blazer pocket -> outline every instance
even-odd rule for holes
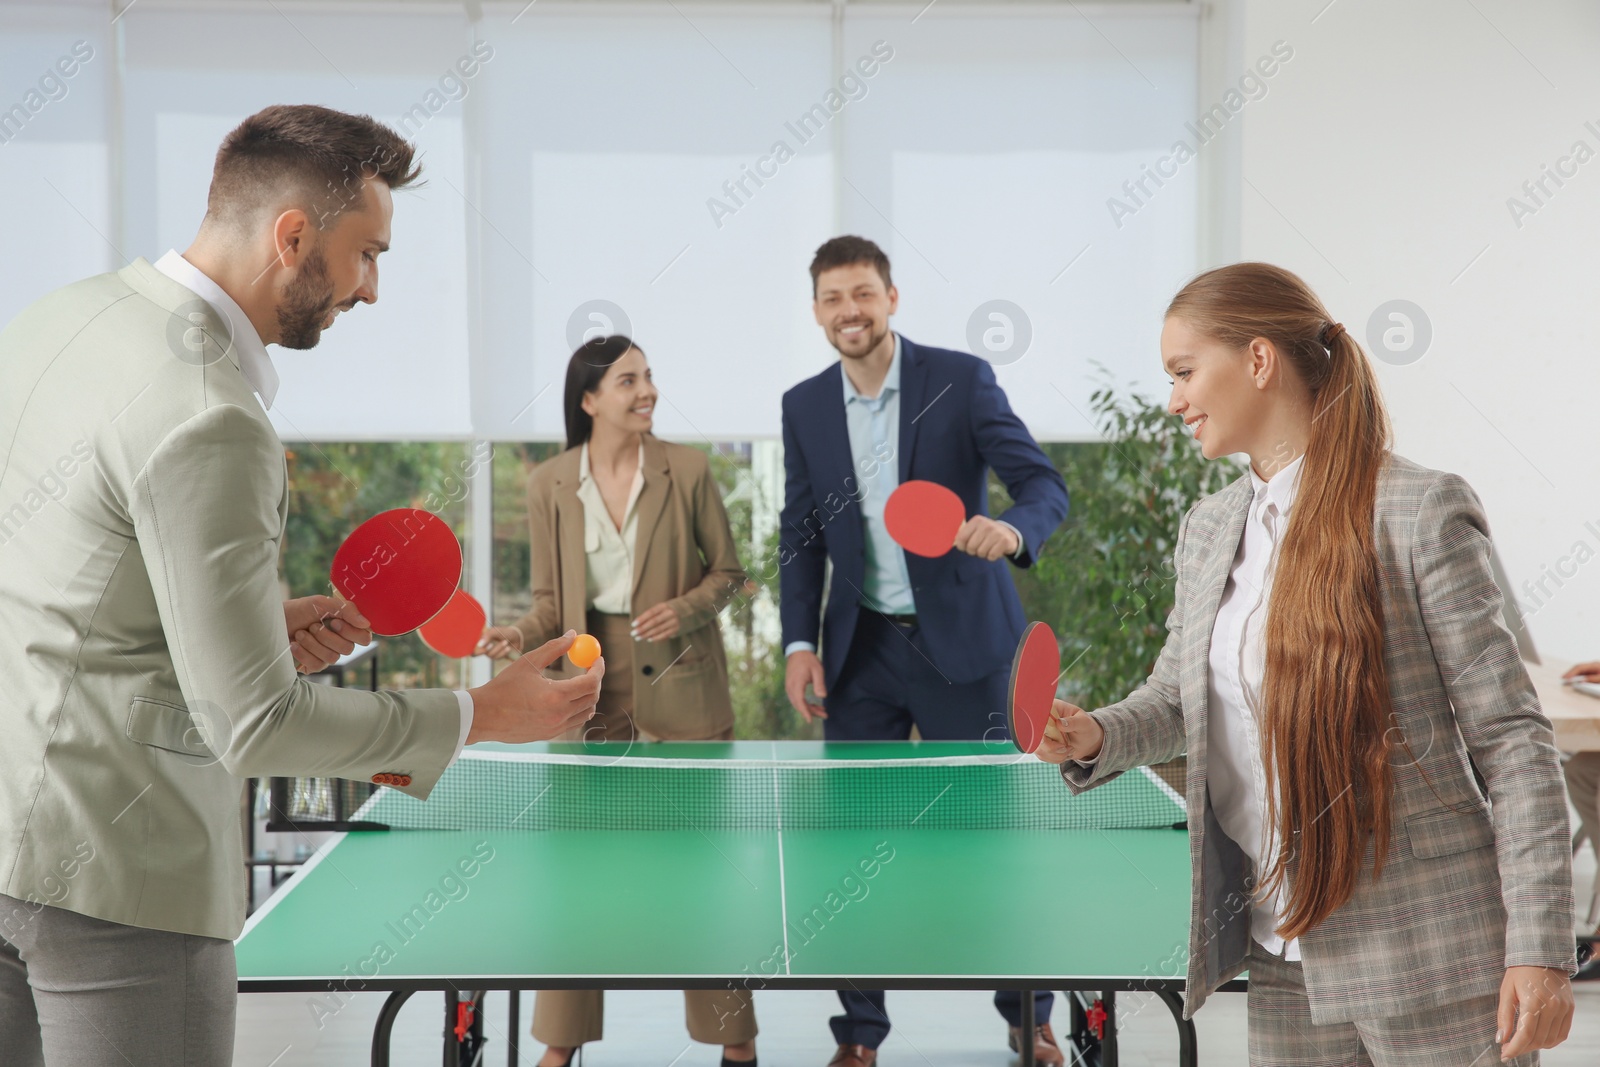
[[[205,732],[188,711],[187,707],[147,697],[134,697],[131,703],[126,729],[127,737],[136,742],[207,762],[214,762],[216,757],[206,742]]]
[[[1475,806],[1465,813],[1444,809],[1412,816],[1406,820],[1406,830],[1413,855],[1420,858],[1438,858],[1494,845],[1494,830],[1486,807]]]

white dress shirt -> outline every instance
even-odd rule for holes
[[[156,270],[206,301],[230,326],[232,350],[237,357],[242,376],[261,401],[264,409],[270,409],[279,385],[279,379],[270,357],[254,326],[236,302],[214,281],[174,250],[170,250],[152,265]],[[451,763],[460,755],[472,725],[474,709],[471,695],[462,689],[455,692],[460,710],[461,723],[458,741]]]
[[[643,487],[644,446],[641,439],[637,467],[624,512],[624,522],[620,531],[613,522],[599,487],[592,474],[588,444],[583,443],[580,458],[580,479],[577,495],[584,508],[584,545],[586,560],[586,601],[589,608],[603,613],[630,615],[637,528],[637,501]]]
[[[1210,801],[1222,829],[1252,859],[1259,880],[1279,848],[1277,838],[1268,839],[1266,824],[1267,788],[1261,749],[1260,716],[1265,657],[1264,631],[1278,549],[1296,495],[1303,459],[1303,454],[1266,481],[1250,470],[1254,492],[1241,541],[1217,613],[1209,652],[1207,766]],[[1283,915],[1284,891],[1282,886],[1272,896],[1256,898],[1252,912],[1252,937],[1267,950],[1294,962],[1301,958],[1297,939],[1286,942],[1275,932]]]
[[[170,250],[153,265],[155,269],[205,300],[230,325],[230,346],[246,381],[261,400],[264,408],[270,410],[279,386],[279,379],[269,355],[254,326],[236,302],[218,285],[175,250]]]

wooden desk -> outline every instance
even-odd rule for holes
[[[1565,752],[1600,751],[1600,699],[1574,690],[1561,682],[1561,675],[1573,665],[1568,662],[1546,658],[1543,664],[1524,664],[1538,694],[1543,712],[1553,723],[1557,747]]]

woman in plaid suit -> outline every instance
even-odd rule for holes
[[[1537,1051],[1565,1040],[1572,1016],[1573,909],[1566,809],[1553,735],[1501,617],[1501,595],[1491,576],[1489,530],[1476,494],[1459,476],[1423,468],[1392,453],[1382,396],[1364,352],[1297,276],[1267,264],[1241,263],[1200,274],[1169,305],[1160,348],[1174,387],[1169,406],[1194,432],[1207,458],[1247,452],[1249,474],[1191,507],[1179,530],[1170,634],[1147,682],[1121,702],[1089,713],[1058,700],[1040,756],[1057,764],[1076,793],[1132,768],[1187,754],[1193,893],[1186,1010],[1192,1015],[1213,989],[1249,969],[1249,1046],[1252,1065],[1457,1065],[1537,1061]]]

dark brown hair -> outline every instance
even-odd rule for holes
[[[833,238],[825,242],[817,249],[810,267],[810,274],[813,285],[813,298],[816,296],[818,279],[821,273],[829,269],[863,263],[873,266],[881,276],[886,290],[892,286],[890,262],[887,256],[874,242],[858,236],[846,235]]]
[[[1392,711],[1385,661],[1379,562],[1373,537],[1377,478],[1390,449],[1390,427],[1375,374],[1358,342],[1346,332],[1329,328],[1333,318],[1300,277],[1270,264],[1246,262],[1205,272],[1187,284],[1173,299],[1166,312],[1215,341],[1242,348],[1259,338],[1270,341],[1312,393],[1312,421],[1294,506],[1279,550],[1265,630],[1266,660],[1260,714],[1268,822],[1281,843],[1257,888],[1289,887],[1280,936],[1300,937],[1350,898],[1360,874],[1368,841],[1373,840],[1376,878],[1388,847],[1393,779],[1387,730]]]
[[[216,155],[207,206],[207,220],[230,226],[252,221],[255,211],[281,203],[286,192],[292,195],[322,230],[333,224],[347,210],[362,210],[361,186],[364,179],[379,178],[393,190],[412,185],[421,173],[411,145],[394,130],[366,115],[354,115],[315,105],[274,105],[247,118],[225,137]]]
[[[596,336],[578,347],[570,358],[565,382],[564,403],[567,448],[579,447],[591,438],[594,419],[581,407],[585,394],[596,391],[609,369],[631,349],[643,352],[629,337],[623,335]]]

